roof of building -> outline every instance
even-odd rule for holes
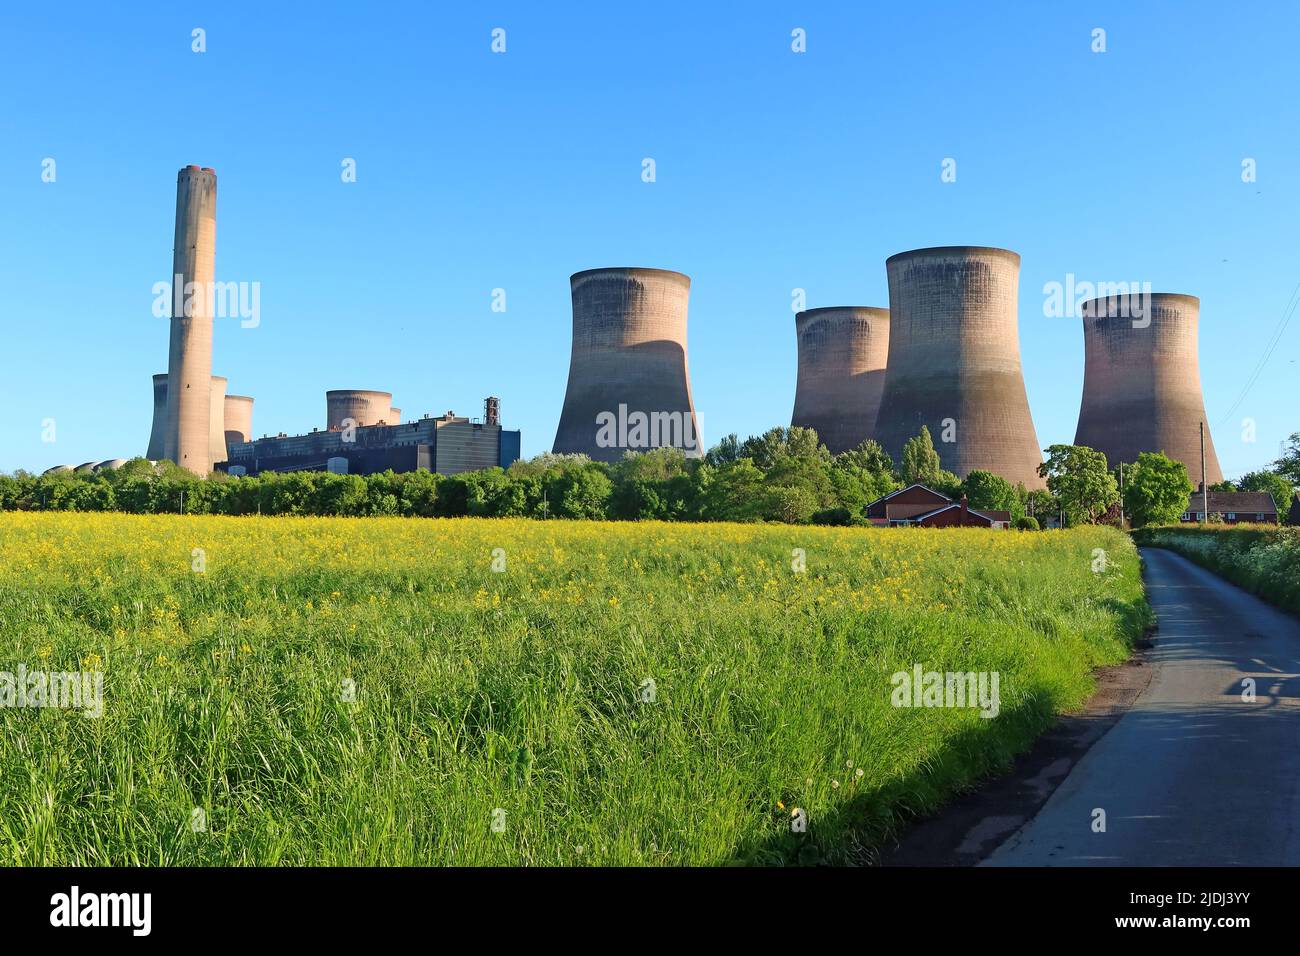
[[[1209,491],[1208,496],[1208,513],[1253,513],[1276,514],[1275,504],[1269,492],[1221,492]],[[1196,492],[1190,496],[1187,511],[1200,514],[1203,509],[1202,492]]]
[[[1010,513],[1006,511],[979,510],[967,507],[969,513],[985,519],[991,523],[1010,521]],[[933,516],[961,506],[960,502],[955,502],[936,508],[917,516],[914,520],[919,522]]]
[[[869,503],[865,508],[870,508],[882,502],[887,502],[891,499],[905,492],[915,488],[919,488],[943,500],[952,500],[941,493],[920,483],[913,483],[906,486],[877,499]]]
[[[891,521],[912,519],[918,516],[928,514],[937,510],[935,503],[909,504],[899,504],[887,503],[885,507],[886,511],[886,519]]]

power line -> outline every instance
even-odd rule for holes
[[[1300,282],[1298,282],[1290,297],[1278,326],[1268,343],[1262,356],[1252,373],[1242,391],[1219,423],[1220,425],[1227,424],[1253,387],[1283,336],[1291,318],[1300,304]]]

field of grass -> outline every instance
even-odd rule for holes
[[[889,829],[1005,764],[1052,721],[1090,695],[1093,667],[1122,660],[1149,618],[1128,537],[1104,527],[1042,533],[466,519],[252,518],[5,513],[0,519],[0,671],[103,671],[103,715],[96,719],[72,710],[0,708],[0,863],[48,865],[371,864],[669,865],[863,861]],[[891,674],[917,665],[933,671],[998,671],[1002,706],[993,720],[968,709],[891,707]],[[795,808],[806,814],[807,832],[791,832]]]
[[[1179,525],[1147,528],[1135,533],[1135,540],[1140,544],[1170,549],[1212,570],[1236,584],[1291,612],[1300,614],[1300,528],[1279,527],[1208,525]]]

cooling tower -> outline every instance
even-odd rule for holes
[[[690,389],[687,356],[687,308],[691,279],[679,273],[649,268],[607,268],[582,271],[571,276],[573,328],[571,359],[566,394],[554,445],[556,453],[584,453],[597,460],[618,461],[627,450],[642,451],[661,446],[677,446],[694,458],[703,451]]]
[[[212,376],[210,390],[210,425],[209,429],[210,441],[210,463],[225,462],[227,458],[224,418],[225,410],[225,399],[228,380],[224,377]]]
[[[400,424],[401,420],[401,410],[398,408],[390,408],[386,423],[390,425]]]
[[[252,397],[236,395],[226,395],[224,403],[224,430],[227,447],[232,444],[248,442],[252,440],[252,417],[254,400]]]
[[[1201,481],[1200,424],[1206,420],[1199,374],[1198,343],[1199,298],[1187,295],[1160,293],[1092,299],[1082,306],[1085,349],[1085,371],[1082,402],[1075,442],[1103,452],[1112,468],[1135,461],[1140,452],[1161,452],[1185,465],[1194,485]],[[1210,485],[1223,480],[1206,421],[1206,477]]]
[[[167,426],[167,372],[153,375],[153,419],[146,457],[153,462],[164,458],[165,438]]]
[[[984,469],[1032,489],[1045,486],[1036,471],[1042,460],[1022,378],[1018,340],[1017,307],[1019,255],[1006,249],[962,246],[920,249],[894,255],[887,260],[890,325],[886,379],[876,426],[876,437],[898,462],[906,441],[927,425],[943,468],[964,477],[973,469]]]
[[[351,419],[356,426],[366,426],[378,424],[382,420],[386,420],[390,414],[392,393],[369,390],[332,390],[326,392],[327,406],[327,429],[332,430],[342,430],[345,419]]]
[[[798,352],[798,375],[794,408],[791,424],[815,429],[823,444],[834,454],[853,449],[866,439],[873,437],[884,382],[889,336],[889,313],[888,309],[865,307],[830,307],[799,312],[795,318]]]
[[[171,321],[168,377],[167,422],[162,455],[194,473],[205,476],[211,469],[211,387],[212,321],[210,295],[212,289],[215,242],[216,178],[213,169],[188,166],[178,173],[173,272],[173,313]]]

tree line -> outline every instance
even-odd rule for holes
[[[670,447],[629,454],[614,464],[595,462],[582,455],[545,454],[501,468],[444,476],[424,471],[351,475],[306,471],[231,477],[217,471],[204,480],[166,461],[155,465],[140,457],[114,471],[33,475],[21,471],[0,477],[0,509],[166,513],[452,517],[462,516],[632,520],[778,522],[798,524],[863,525],[865,506],[883,495],[918,482],[954,499],[966,495],[972,508],[1008,511],[1017,528],[1038,528],[1045,518],[1063,516],[1066,524],[1117,522],[1121,497],[1118,479],[1100,452],[1080,446],[1052,445],[1040,470],[1048,489],[1030,490],[987,471],[973,470],[964,480],[943,469],[927,428],[908,441],[897,464],[875,440],[838,455],[829,452],[811,428],[777,427],[743,441],[731,434],[697,459]],[[1125,468],[1122,500],[1125,514],[1136,525],[1174,521],[1184,511],[1193,488],[1184,466],[1159,454],[1145,454]],[[1292,435],[1290,450],[1273,471],[1246,476],[1237,486],[1249,491],[1267,482],[1284,515],[1300,477],[1300,435]]]

